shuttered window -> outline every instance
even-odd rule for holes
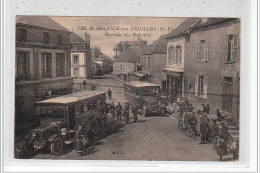
[[[170,46],[168,49],[168,63],[171,64],[172,62],[172,56],[171,58],[172,51]]]
[[[195,75],[195,96],[198,96],[198,90],[199,76],[197,75]]]
[[[231,35],[226,35],[225,38],[225,52],[224,56],[225,62],[231,63],[232,61],[236,61],[238,60],[239,50],[239,40],[238,35],[230,34]]]
[[[175,45],[172,49],[172,63],[176,63],[176,48]]]
[[[237,61],[238,59],[238,35],[234,35],[233,38],[233,54],[232,59],[233,61]]]
[[[196,61],[205,62],[207,62],[209,58],[209,57],[208,41],[207,40],[200,40],[202,41],[197,41],[196,44]]]
[[[199,61],[200,59],[200,42],[197,41],[196,44],[196,61]]]
[[[208,76],[204,76],[203,86],[204,98],[207,99],[207,92],[208,80]]]
[[[205,41],[205,57],[204,61],[208,61],[208,60],[209,56],[208,58],[209,54],[208,43],[208,41]]]

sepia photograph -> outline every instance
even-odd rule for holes
[[[15,21],[15,83],[14,146],[13,150],[15,159],[78,160],[121,160],[144,161],[198,161],[221,162],[239,162],[240,96],[240,40],[241,22],[240,18],[198,17],[143,17],[101,16],[97,17],[17,15]]]

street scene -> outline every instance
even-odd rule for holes
[[[58,17],[36,16],[17,16],[16,23],[16,45],[15,114],[14,157],[18,159],[106,160],[186,161],[219,161],[223,162],[239,160],[239,134],[240,48],[240,19],[234,18],[142,18],[120,17]]]

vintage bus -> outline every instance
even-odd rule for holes
[[[160,85],[155,84],[141,81],[134,81],[130,82],[126,82],[124,85],[124,90],[125,98],[128,99],[131,104],[137,103],[143,110],[143,112],[144,116],[155,115],[160,115],[165,114],[166,106],[161,104],[160,97]]]
[[[75,133],[78,126],[82,126],[82,130],[85,134],[84,138],[87,138],[90,129],[94,134],[98,134],[104,123],[102,122],[104,119],[103,113],[106,106],[106,93],[103,91],[83,91],[81,92],[73,93],[68,95],[62,96],[41,101],[35,104],[35,116],[40,119],[40,126],[34,129],[24,138],[22,148],[23,152],[30,152],[38,150],[42,148],[48,148],[53,155],[58,155],[61,153],[62,149],[65,144],[69,144],[75,142]]]

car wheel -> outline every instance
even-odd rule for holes
[[[55,155],[56,156],[60,154],[63,148],[63,141],[61,137],[59,136],[57,136],[51,143],[50,148],[51,154]]]

